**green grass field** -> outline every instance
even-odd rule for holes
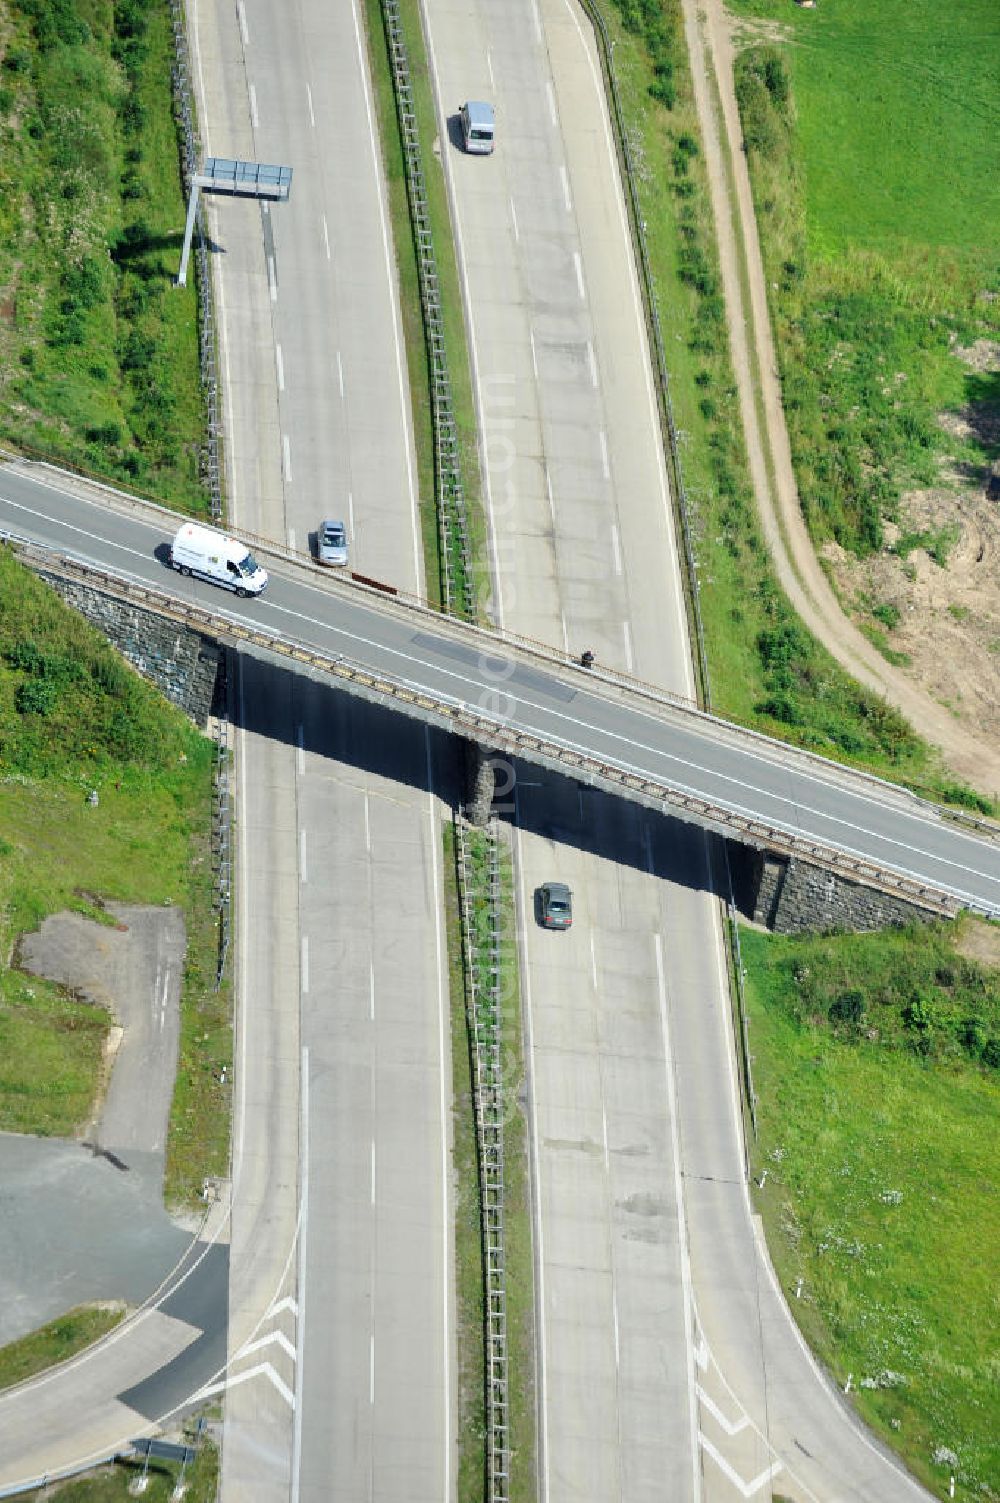
[[[50,984],[9,967],[18,934],[35,928],[46,915],[69,907],[103,921],[102,899],[182,905],[188,929],[182,1016],[181,1061],[174,1110],[184,1131],[172,1136],[167,1186],[170,1195],[195,1200],[205,1174],[225,1173],[228,1148],[228,1104],[212,1073],[231,1056],[227,994],[214,992],[216,932],[208,854],[212,763],[212,745],[117,656],[103,638],[38,579],[0,548],[0,945],[0,1127],[16,1131],[70,1136],[89,1119],[108,1016]],[[99,790],[98,808],[86,802],[91,788]]]
[[[208,499],[199,481],[199,455],[204,436],[204,412],[199,375],[196,293],[174,289],[185,216],[171,94],[172,38],[167,0],[7,0],[0,17],[0,439],[138,489],[189,510],[205,511]]]
[[[996,1126],[1000,1109],[1000,973],[961,956],[946,925],[876,935],[789,939],[743,931],[758,1130],[753,1172],[768,1171],[763,1192],[755,1192],[780,1282],[788,1293],[803,1278],[802,1297],[789,1303],[813,1348],[842,1387],[851,1374],[854,1401],[862,1414],[938,1494],[954,1471],[960,1499],[991,1499],[1000,1480],[1000,1390],[995,1338],[1000,1276],[1000,1163]],[[940,1447],[958,1459],[934,1464]]]
[[[884,520],[901,521],[900,496],[905,489],[941,485],[945,458],[975,475],[1000,453],[984,422],[979,439],[959,440],[943,431],[940,416],[975,403],[985,415],[1000,403],[1000,375],[973,372],[955,355],[955,346],[1000,336],[1000,20],[991,0],[971,0],[944,9],[933,0],[891,0],[877,7],[851,0],[806,11],[771,0],[735,0],[739,15],[780,21],[787,42],[757,44],[737,60],[737,82],[779,350],[788,420],[804,515],[817,542],[830,537],[861,556],[882,547]]]

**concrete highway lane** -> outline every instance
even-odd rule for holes
[[[193,599],[216,611],[252,621],[325,653],[342,654],[454,702],[480,708],[512,726],[586,752],[617,766],[661,777],[680,790],[708,799],[739,816],[757,819],[800,837],[816,839],[954,893],[970,905],[1000,914],[1000,843],[979,838],[942,816],[935,808],[898,789],[738,731],[710,718],[598,684],[579,669],[540,666],[437,621],[383,608],[369,596],[271,560],[272,580],[263,598],[243,602],[204,583],[183,579],[167,569],[161,558],[174,521],[168,514],[156,523],[90,502],[60,484],[7,468],[0,473],[0,526]]]

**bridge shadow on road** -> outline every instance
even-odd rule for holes
[[[369,702],[336,686],[320,675],[291,669],[281,660],[243,653],[229,681],[242,680],[242,695],[234,697],[233,718],[244,730],[298,747],[308,756],[325,757],[391,781],[426,791],[432,782],[433,792],[454,810],[465,808],[472,794],[470,759],[466,742],[385,706]],[[496,782],[494,812],[498,818],[542,839],[576,848],[613,863],[631,866],[696,890],[728,891],[722,858],[722,841],[669,814],[647,809],[615,793],[592,788],[564,775],[494,753]]]

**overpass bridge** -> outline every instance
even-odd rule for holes
[[[166,547],[182,518],[157,506],[105,491],[44,467],[13,465],[0,470],[0,532],[31,566],[71,579],[232,646],[277,656],[291,667],[325,674],[337,687],[478,743],[489,752],[534,763],[752,846],[799,860],[943,914],[965,909],[1000,918],[1000,829],[944,810],[898,787],[718,719],[689,702],[599,667],[588,671],[556,649],[459,622],[385,587],[326,575],[303,556],[262,541],[249,540],[272,576],[266,595],[247,601],[175,573],[166,565]]]

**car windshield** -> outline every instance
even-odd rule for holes
[[[552,898],[549,905],[552,912],[564,912],[568,910],[568,905],[564,900],[557,898]]]
[[[342,546],[344,542],[344,531],[342,527],[328,524],[324,529],[323,538],[324,543],[329,546]]]
[[[258,568],[257,563],[252,554],[248,552],[240,562],[239,567],[241,572],[245,575],[251,576],[257,572]]]

